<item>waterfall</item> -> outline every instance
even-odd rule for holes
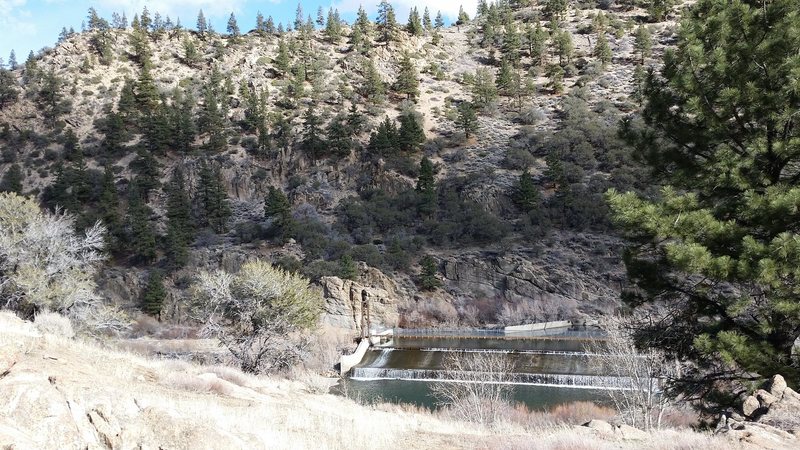
[[[461,374],[449,372],[442,370],[406,369],[374,367],[358,367],[353,369],[351,378],[355,380],[400,380],[423,381],[452,382],[474,382],[503,383],[518,385],[551,386],[574,388],[601,389],[614,389],[627,390],[634,389],[634,382],[631,378],[623,377],[565,374],[525,373],[515,373],[504,376],[504,381],[482,381],[495,379],[498,374],[470,373]]]
[[[371,365],[371,367],[384,367],[387,365],[389,358],[391,354],[395,349],[391,348],[381,349],[381,353],[379,356]]]

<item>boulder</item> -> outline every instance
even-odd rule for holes
[[[643,440],[648,438],[648,433],[631,426],[624,424],[622,424],[616,427],[615,432],[619,437],[625,440]]]
[[[787,384],[782,375],[776,374],[771,379],[768,385],[770,394],[778,398],[783,398],[784,392],[787,388]]]
[[[399,322],[398,306],[408,300],[394,281],[377,269],[369,267],[362,263],[359,267],[359,276],[354,280],[344,280],[338,277],[322,277],[320,281],[325,299],[323,321],[333,326],[348,329],[361,333],[362,304],[365,299],[368,303],[370,310],[370,320],[372,327],[396,327]]]
[[[755,396],[758,400],[761,407],[768,408],[770,405],[779,400],[779,397],[772,394],[763,389],[759,389],[755,394]]]
[[[611,424],[606,421],[597,419],[593,419],[583,425],[583,426],[597,431],[601,433],[608,434],[614,434],[614,428]]]
[[[745,416],[750,417],[758,410],[761,406],[757,398],[751,395],[746,398],[742,405],[742,411]]]

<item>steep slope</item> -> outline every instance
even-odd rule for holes
[[[172,294],[164,306],[165,316],[183,320],[184,287],[197,268],[220,267],[234,270],[246,257],[263,256],[314,278],[340,275],[344,255],[388,273],[395,287],[370,286],[370,272],[362,266],[354,281],[398,295],[391,302],[401,325],[458,320],[465,323],[570,318],[612,310],[624,279],[619,257],[620,241],[611,234],[601,196],[607,186],[638,188],[645,182],[613,131],[623,112],[634,108],[634,27],[642,19],[642,10],[605,10],[605,25],[596,25],[600,9],[570,8],[561,25],[548,25],[545,11],[529,7],[486,14],[468,24],[414,36],[397,29],[391,42],[370,41],[367,58],[344,38],[332,44],[322,31],[300,30],[280,36],[252,32],[237,38],[179,30],[95,30],[71,36],[12,73],[21,89],[20,99],[0,108],[4,171],[16,164],[23,168],[23,191],[40,195],[48,206],[62,205],[88,221],[107,218],[102,171],[109,169],[118,202],[110,208],[123,219],[115,238],[121,243],[99,283],[111,301],[130,307],[136,304],[149,270],[165,270]],[[477,132],[468,140],[459,126],[458,105],[480,98],[479,71],[499,78],[509,30],[523,31],[538,24],[554,28],[542,63],[529,56],[523,39],[516,50],[522,55],[516,73],[526,88],[514,95],[501,96],[481,105]],[[177,168],[184,174],[195,224],[187,266],[177,269],[170,259],[169,182]],[[387,116],[393,120],[411,112],[423,126],[427,143],[383,154],[369,147],[370,135]],[[329,137],[331,123],[352,108],[365,125],[353,133],[346,152],[333,154],[333,141],[327,140],[319,156],[309,150],[310,114]],[[209,214],[202,201],[204,163],[219,171],[232,213],[222,228],[203,223]],[[155,187],[144,195],[146,224],[164,238],[148,257],[140,257],[130,197],[133,185]],[[277,187],[289,196],[295,228],[284,233],[263,211],[269,187]],[[435,164],[436,197],[433,212],[426,212],[415,189],[423,155]],[[435,257],[443,287],[432,292],[421,291],[415,283],[419,260],[426,255]],[[412,102],[394,88],[404,54],[409,56],[418,75],[419,95]],[[172,133],[163,134],[160,119],[174,129],[183,110],[198,128],[183,151]],[[538,191],[538,207],[526,211],[515,201],[521,174],[530,174]],[[656,57],[669,42],[672,22],[650,24]],[[593,50],[599,32],[607,36],[614,56],[603,68]],[[554,36],[565,32],[572,36],[573,48],[562,64]],[[550,86],[550,71],[557,66],[563,72],[564,94]],[[209,94],[219,109],[221,129],[214,129]],[[489,39],[485,23],[505,17]],[[384,85],[375,92],[370,63]]]

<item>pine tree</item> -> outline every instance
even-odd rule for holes
[[[460,6],[458,15],[456,25],[460,26],[468,23],[470,19],[468,14],[467,14],[463,8],[463,6]]]
[[[123,249],[124,232],[119,210],[120,201],[116,185],[115,177],[111,169],[107,166],[104,171],[101,190],[98,203],[99,215],[101,220],[107,231],[105,236],[106,250],[111,253],[115,253]]]
[[[200,112],[198,119],[199,133],[208,135],[208,140],[204,147],[214,152],[219,152],[226,148],[227,143],[226,139],[225,122],[225,118],[221,107],[218,100],[217,90],[212,83],[203,90],[204,104]]]
[[[9,71],[4,69],[0,69],[0,109],[17,101],[19,96],[19,90],[17,81],[13,74]]]
[[[153,213],[140,193],[136,181],[130,187],[128,207],[128,218],[129,238],[127,241],[130,249],[135,259],[139,262],[146,264],[155,260],[157,256],[156,234],[150,219]]]
[[[558,64],[551,64],[548,68],[547,72],[548,80],[548,86],[554,94],[560,94],[563,92],[564,88],[563,82],[565,73],[563,68]]]
[[[340,278],[349,280],[353,280],[357,278],[358,274],[358,268],[355,262],[350,254],[344,254],[341,258],[339,262],[339,270]]]
[[[161,185],[160,180],[161,174],[160,165],[152,153],[142,148],[137,151],[137,157],[131,164],[136,174],[135,182],[137,186],[138,194],[148,202],[151,191],[158,189]]]
[[[420,288],[427,291],[434,290],[442,285],[437,276],[439,271],[435,260],[429,255],[425,255],[420,261],[421,271],[419,281]]]
[[[272,227],[274,235],[281,237],[281,239],[288,239],[292,234],[294,227],[294,223],[291,212],[291,205],[287,197],[280,189],[270,186],[265,201],[265,218],[272,220]]]
[[[423,28],[417,8],[413,6],[409,13],[409,18],[407,23],[406,30],[410,35],[415,36],[421,36],[423,33]]]
[[[515,203],[520,210],[526,213],[534,210],[538,208],[541,201],[541,197],[538,189],[537,189],[529,172],[527,170],[520,175],[519,180],[512,197]]]
[[[497,91],[504,96],[511,96],[513,89],[513,78],[514,73],[511,65],[505,58],[501,64],[496,80]]]
[[[160,319],[163,306],[167,293],[163,283],[163,277],[160,271],[156,269],[149,272],[147,285],[142,292],[141,302],[142,306],[142,311],[149,315],[157,317]]]
[[[4,174],[2,180],[0,183],[0,192],[11,192],[19,194],[22,194],[23,187],[22,183],[24,180],[24,175],[19,165],[17,164],[12,164]]]
[[[415,99],[419,94],[419,85],[418,74],[410,54],[406,50],[402,55],[399,63],[398,74],[394,89],[398,94],[403,94],[409,99]]]
[[[469,139],[478,128],[478,121],[474,105],[469,102],[462,102],[458,108],[457,125],[464,131],[466,139]]]
[[[202,9],[201,9],[198,14],[197,19],[197,30],[201,37],[205,35],[208,31],[208,25],[205,17],[203,13]]]
[[[646,0],[645,5],[649,15],[652,21],[657,22],[661,22],[665,20],[669,12],[672,7],[676,2],[676,0]]]
[[[532,63],[536,66],[540,66],[544,62],[544,58],[546,54],[547,43],[549,36],[547,30],[542,27],[540,23],[537,22],[536,28],[531,27],[527,28],[526,32],[529,55],[532,59]]]
[[[640,56],[640,64],[644,64],[646,58],[650,57],[652,53],[652,35],[648,27],[644,25],[640,25],[636,30],[634,37],[634,48]]]
[[[272,35],[276,34],[277,31],[272,16],[268,16],[267,20],[264,26],[264,30],[268,35]]]
[[[320,5],[317,10],[316,24],[320,27],[324,27],[326,22],[325,23],[325,18],[324,11],[321,5]]]
[[[287,43],[282,39],[278,43],[277,53],[274,62],[276,68],[284,78],[289,72],[291,67],[291,59]]]
[[[435,172],[433,164],[427,157],[423,157],[420,163],[420,169],[416,186],[416,191],[419,197],[419,203],[418,207],[420,212],[425,215],[431,215],[436,209],[437,198],[435,180]]]
[[[417,120],[413,112],[407,112],[400,115],[399,119],[400,123],[400,127],[398,131],[397,140],[397,145],[400,150],[409,152],[414,151],[418,148],[419,145],[425,142],[425,134],[423,128]]]
[[[188,261],[189,244],[194,240],[194,232],[191,214],[191,205],[186,188],[183,172],[180,168],[176,168],[169,183],[167,206],[167,232],[165,245],[167,257],[172,268],[182,268]]]
[[[371,57],[364,59],[364,66],[363,71],[364,81],[361,88],[361,94],[367,99],[373,103],[379,103],[381,102],[386,91],[386,87]]]
[[[299,31],[303,28],[304,22],[304,15],[302,6],[300,2],[298,2],[294,23],[294,29]]]
[[[423,13],[422,20],[422,24],[425,31],[429,33],[433,30],[433,25],[428,7],[426,6]]]
[[[148,8],[145,5],[139,18],[140,22],[141,29],[146,32],[151,29],[152,24],[152,20],[149,14]]]
[[[486,68],[478,68],[474,75],[473,82],[471,87],[474,107],[482,108],[489,104],[497,98],[497,89],[494,77],[491,71]]]
[[[345,118],[338,114],[335,118],[330,121],[326,130],[328,149],[332,155],[341,158],[349,156],[353,145],[353,140],[351,136],[351,131],[345,121]]]
[[[571,33],[567,30],[561,30],[554,33],[553,38],[554,53],[558,56],[560,67],[570,63],[574,50],[574,45]]]
[[[235,15],[232,12],[227,23],[227,31],[233,43],[239,42],[241,34]]]
[[[320,159],[325,151],[327,146],[322,136],[320,128],[320,118],[316,114],[312,103],[310,104],[303,117],[304,122],[303,127],[303,134],[301,146],[312,160]]]
[[[218,167],[213,168],[204,160],[202,159],[199,172],[198,193],[198,198],[203,216],[201,220],[203,224],[211,227],[216,233],[223,233],[226,229],[228,220],[231,214],[227,193],[224,187],[221,172]]]
[[[504,58],[508,60],[514,67],[518,67],[520,60],[520,56],[521,40],[518,28],[514,22],[511,22],[505,25],[505,33],[503,39],[503,45],[502,49]]]
[[[387,156],[393,153],[396,148],[398,131],[394,123],[387,116],[384,121],[380,123],[376,130],[371,134],[367,149],[372,153],[383,156]]]
[[[18,66],[18,63],[16,57],[15,51],[12,49],[9,56],[8,61],[8,68],[11,70],[16,70]]]
[[[593,55],[601,62],[603,68],[607,67],[607,65],[611,62],[612,56],[612,51],[609,44],[607,39],[605,33],[600,33],[597,38],[593,51]]]
[[[797,50],[800,46],[800,4],[793,0],[727,2],[700,0],[684,14],[676,50],[665,52],[662,72],[647,75],[642,125],[623,123],[622,133],[653,170],[654,181],[666,184],[659,196],[646,198],[610,191],[607,195],[615,220],[634,242],[625,255],[629,279],[635,286],[623,297],[630,306],[653,304],[666,309],[665,314],[639,327],[637,335],[639,345],[655,346],[694,365],[672,386],[702,397],[705,402],[733,402],[716,389],[742,392],[775,374],[782,374],[790,386],[800,384],[800,375],[793,349],[800,325],[797,263],[800,253],[797,243],[798,154],[795,143],[800,139],[800,129],[795,124],[800,97],[797,88]]]
[[[393,7],[387,0],[381,0],[378,6],[378,16],[376,22],[381,33],[383,43],[384,42],[391,42],[394,38],[394,33],[397,26],[395,14]]]
[[[328,12],[326,25],[325,30],[325,34],[329,42],[336,44],[341,39],[342,29],[341,20],[337,12],[330,8]]]

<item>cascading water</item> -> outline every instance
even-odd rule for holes
[[[576,332],[563,332],[551,335],[517,333],[507,336],[495,331],[473,331],[465,333],[433,331],[403,330],[402,335],[397,335],[385,346],[371,349],[359,365],[354,367],[345,383],[362,396],[379,400],[408,401],[427,406],[435,406],[429,392],[431,384],[445,382],[483,382],[512,384],[518,401],[522,401],[535,408],[570,401],[599,399],[603,397],[599,391],[611,389],[632,389],[633,380],[622,377],[611,377],[599,372],[597,366],[589,361],[598,354],[585,351],[589,340],[596,337],[596,333]],[[481,371],[480,360],[487,357],[501,357],[513,367],[512,372],[499,377]],[[461,363],[460,370],[453,371],[448,362],[457,357]]]

